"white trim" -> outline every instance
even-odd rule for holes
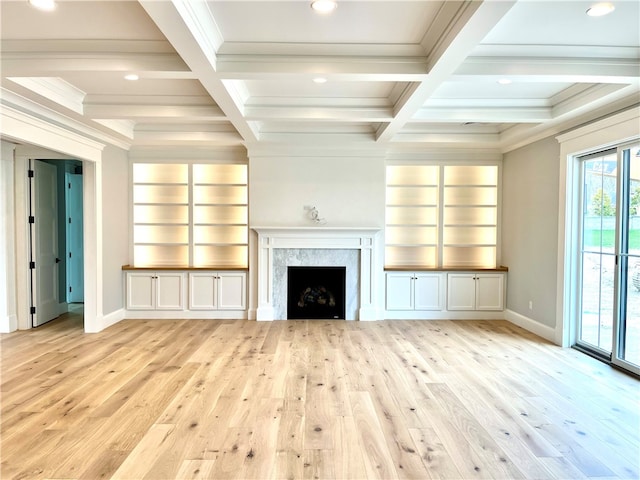
[[[0,333],[10,333],[17,330],[17,326],[18,320],[16,315],[10,315],[6,316],[0,317]]]
[[[93,162],[83,162],[83,214],[84,220],[83,224],[84,244],[83,248],[84,258],[84,327],[86,333],[96,333],[103,329],[102,309],[103,293],[103,287],[102,282],[103,278],[102,217],[102,164]]]
[[[556,334],[554,328],[540,323],[530,318],[508,309],[504,311],[504,319],[520,327],[545,339],[556,344]]]
[[[505,320],[505,311],[450,311],[446,310],[438,311],[390,311],[386,310],[384,313],[384,320],[423,320],[427,321],[432,320]]]
[[[208,311],[191,311],[187,310],[169,311],[152,310],[140,311],[126,310],[124,319],[156,319],[160,320],[165,319],[208,319],[212,320],[221,319],[228,319],[247,320],[247,311],[212,310]]]
[[[14,174],[15,170],[14,159],[15,145],[2,140],[0,156],[0,225],[3,225],[3,230],[0,234],[0,332],[5,333],[17,330],[16,301],[16,275],[14,195]]]
[[[55,77],[6,77],[10,80],[30,90],[63,106],[81,115],[83,114],[83,103],[86,93],[61,78]]]
[[[132,145],[102,132],[27,99],[5,88],[0,87],[0,117],[2,117],[2,132],[4,136],[20,139],[28,138],[30,143],[89,160],[99,161],[101,151],[107,143],[126,150]],[[56,145],[54,149],[51,144]]]
[[[125,319],[126,317],[126,312],[124,308],[120,308],[120,309],[105,315],[102,318],[102,329],[105,329]]]

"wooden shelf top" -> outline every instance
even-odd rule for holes
[[[508,272],[508,267],[504,266],[501,266],[494,268],[460,267],[452,267],[448,268],[440,267],[421,267],[417,266],[397,267],[391,267],[385,266],[384,271],[409,271],[432,272]]]
[[[248,267],[219,266],[196,267],[188,266],[159,266],[139,267],[128,265],[122,265],[122,271],[156,271],[160,270],[165,271],[248,271]]]

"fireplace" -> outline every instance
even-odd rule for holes
[[[257,306],[254,319],[261,321],[268,321],[287,318],[287,269],[291,266],[331,266],[346,267],[345,308],[346,312],[341,318],[348,320],[375,320],[380,318],[380,299],[384,294],[383,285],[379,280],[383,267],[378,228],[350,227],[253,227],[257,234]],[[250,318],[254,315],[250,311]]]
[[[316,266],[289,266],[287,270],[287,319],[345,319],[345,289],[346,267]]]

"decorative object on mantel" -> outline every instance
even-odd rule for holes
[[[326,223],[326,219],[321,217],[320,216],[318,211],[315,206],[308,205],[304,205],[304,210],[307,211],[307,217],[313,222],[318,225],[325,225]]]

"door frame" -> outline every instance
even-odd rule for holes
[[[558,345],[569,347],[575,344],[578,318],[580,278],[580,253],[576,247],[580,233],[580,204],[582,185],[580,175],[580,162],[578,157],[609,148],[614,148],[640,140],[640,108],[636,107],[624,111],[557,137],[560,144],[559,183],[558,253],[556,319],[555,340]]]
[[[61,154],[37,147],[18,145],[15,152],[15,171],[16,203],[15,207],[16,243],[16,286],[18,330],[31,329],[30,310],[30,276],[28,266],[29,230],[28,215],[29,199],[28,180],[29,159],[44,158],[58,160],[76,159],[82,161],[83,167],[83,231],[84,253],[84,286],[85,290],[84,317],[84,328],[86,332],[97,332],[103,329],[102,314],[102,220],[101,163]]]

